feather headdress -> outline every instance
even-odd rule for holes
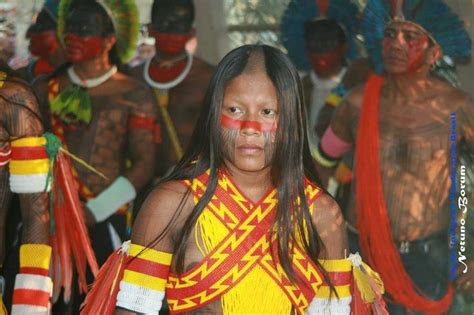
[[[103,7],[111,19],[114,26],[117,41],[116,45],[118,56],[123,63],[127,63],[133,56],[136,48],[139,32],[139,15],[135,0],[97,0],[95,1]],[[60,39],[62,40],[64,36],[65,24],[65,19],[74,0],[61,0],[59,7],[58,28],[58,34]]]
[[[397,20],[412,22],[416,24],[426,31],[429,36],[442,48],[443,54],[455,59],[462,57],[469,57],[471,54],[471,40],[464,27],[463,23],[444,1],[440,0],[368,0],[367,4],[364,10],[361,25],[361,29],[364,36],[366,48],[375,67],[376,72],[380,73],[383,71],[382,54],[382,43],[385,28],[391,22]]]
[[[281,33],[283,44],[287,48],[289,56],[298,69],[303,70],[310,69],[310,64],[305,52],[304,35],[304,23],[309,20],[320,17],[326,17],[336,20],[342,27],[345,31],[350,47],[346,57],[350,59],[357,57],[357,50],[354,41],[354,37],[358,27],[358,16],[359,12],[357,6],[349,0],[328,0],[324,1],[318,0],[291,0],[281,20]]]

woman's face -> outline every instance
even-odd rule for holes
[[[221,140],[225,161],[232,164],[237,168],[243,171],[260,171],[271,165],[274,153],[275,136],[279,118],[277,93],[273,83],[263,71],[244,73],[231,80],[225,89],[221,117]]]

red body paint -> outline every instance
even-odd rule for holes
[[[37,56],[43,58],[48,58],[50,54],[54,52],[58,49],[59,45],[55,31],[47,31],[43,32],[35,32],[30,34],[30,40],[29,49],[32,55]]]
[[[184,34],[164,33],[160,32],[151,32],[151,35],[155,38],[156,44],[157,49],[168,55],[175,55],[183,52],[185,48],[186,43],[188,42],[191,37],[189,33]]]
[[[342,45],[341,45],[329,52],[322,53],[314,52],[309,52],[308,54],[312,67],[317,74],[323,75],[342,64],[344,57],[344,49]]]
[[[269,123],[265,123],[254,121],[236,120],[225,115],[221,115],[221,123],[222,127],[230,129],[240,129],[238,130],[247,129],[253,129],[260,132],[274,132],[277,130],[277,126],[276,122]]]
[[[69,61],[73,62],[80,62],[93,59],[97,57],[102,53],[104,45],[104,39],[99,36],[92,36],[82,37],[77,35],[73,33],[67,33],[65,36],[65,41],[67,57]]]

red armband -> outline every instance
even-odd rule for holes
[[[147,130],[154,131],[155,127],[155,123],[156,117],[152,116],[133,115],[129,117],[128,122],[128,128],[131,129],[143,129]]]

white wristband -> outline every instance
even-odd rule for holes
[[[136,191],[134,187],[128,179],[122,176],[120,176],[107,188],[103,191],[95,198],[89,200],[86,205],[90,210],[94,216],[97,222],[102,222],[113,214],[121,207],[125,204],[133,200],[136,196]]]

